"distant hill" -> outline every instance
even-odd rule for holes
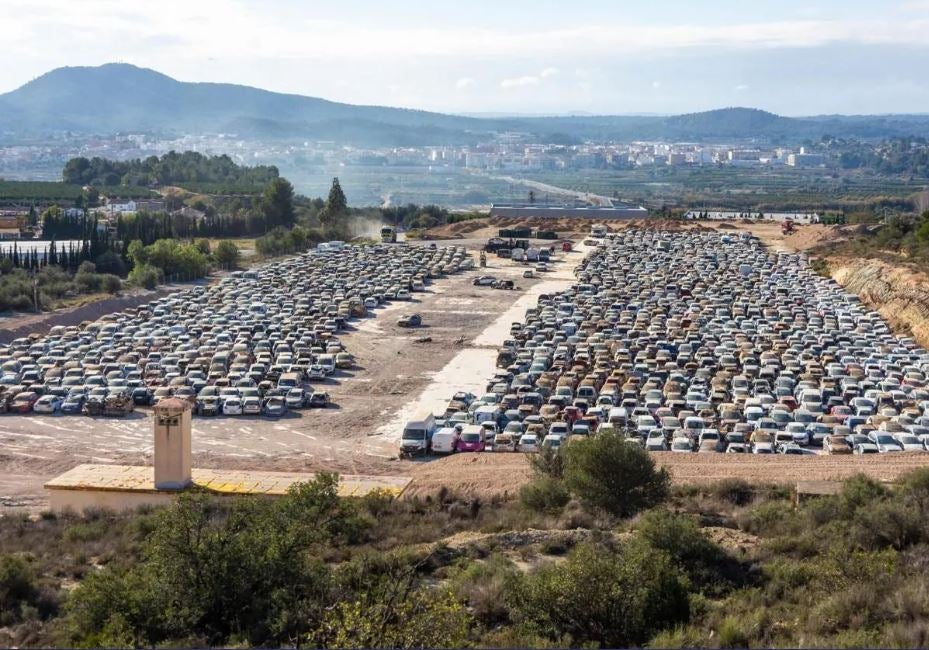
[[[0,128],[6,131],[35,133],[67,131],[97,133],[125,131],[172,132],[229,132],[265,137],[295,137],[390,144],[412,144],[438,141],[459,142],[479,137],[472,129],[486,135],[494,126],[494,122],[407,109],[343,104],[312,97],[275,93],[241,85],[180,82],[158,72],[125,64],[107,64],[97,67],[68,67],[56,69],[0,97]]]
[[[901,135],[929,135],[929,116],[825,116],[809,118],[787,118],[756,109],[731,108],[671,117],[657,116],[473,117],[377,106],[360,106],[230,84],[180,82],[156,71],[125,64],[108,64],[97,67],[68,67],[56,69],[0,97],[0,132],[15,135],[37,135],[66,131],[101,134],[116,132],[201,133],[227,133],[272,139],[314,139],[366,146],[456,145],[478,142],[501,130],[528,132],[543,140],[568,144],[585,140],[731,140],[760,138],[788,142],[823,136],[880,138]]]

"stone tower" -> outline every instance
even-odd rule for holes
[[[187,401],[176,398],[167,398],[154,406],[154,480],[156,489],[177,490],[187,487],[191,482],[191,441],[192,419],[191,406]]]

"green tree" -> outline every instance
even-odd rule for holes
[[[273,228],[277,226],[292,226],[295,220],[294,201],[294,190],[290,182],[282,178],[276,178],[269,182],[264,191],[260,205],[266,224],[267,228]]]
[[[664,469],[656,470],[654,461],[641,446],[631,444],[618,434],[611,432],[606,432],[586,440],[578,441],[566,446],[564,452],[564,477],[567,488],[587,506],[598,508],[620,517],[629,517],[644,509],[660,504],[667,498],[671,479]]]
[[[214,252],[214,257],[217,263],[223,268],[234,268],[238,263],[240,256],[240,249],[231,241],[227,240],[223,240],[218,243]]]
[[[342,222],[348,213],[347,199],[341,187],[339,179],[336,176],[333,180],[326,202],[319,214],[319,220],[321,224],[327,231],[340,232],[343,228]]]

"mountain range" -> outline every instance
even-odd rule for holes
[[[243,137],[329,141],[360,146],[458,145],[476,143],[504,131],[525,132],[540,141],[569,144],[586,140],[609,141],[656,140],[679,141],[750,140],[791,143],[828,134],[838,137],[878,138],[929,135],[929,115],[783,117],[758,109],[732,108],[675,116],[476,117],[379,106],[348,105],[315,97],[278,93],[235,84],[181,82],[155,71],[126,64],[107,64],[96,67],[63,67],[51,71],[0,97],[0,133],[6,140],[65,132],[95,134],[142,132],[166,134],[229,133]]]

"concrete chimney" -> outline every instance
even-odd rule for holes
[[[176,398],[167,398],[154,406],[154,480],[156,489],[173,490],[183,489],[191,484],[191,446],[192,414],[189,402]]]

